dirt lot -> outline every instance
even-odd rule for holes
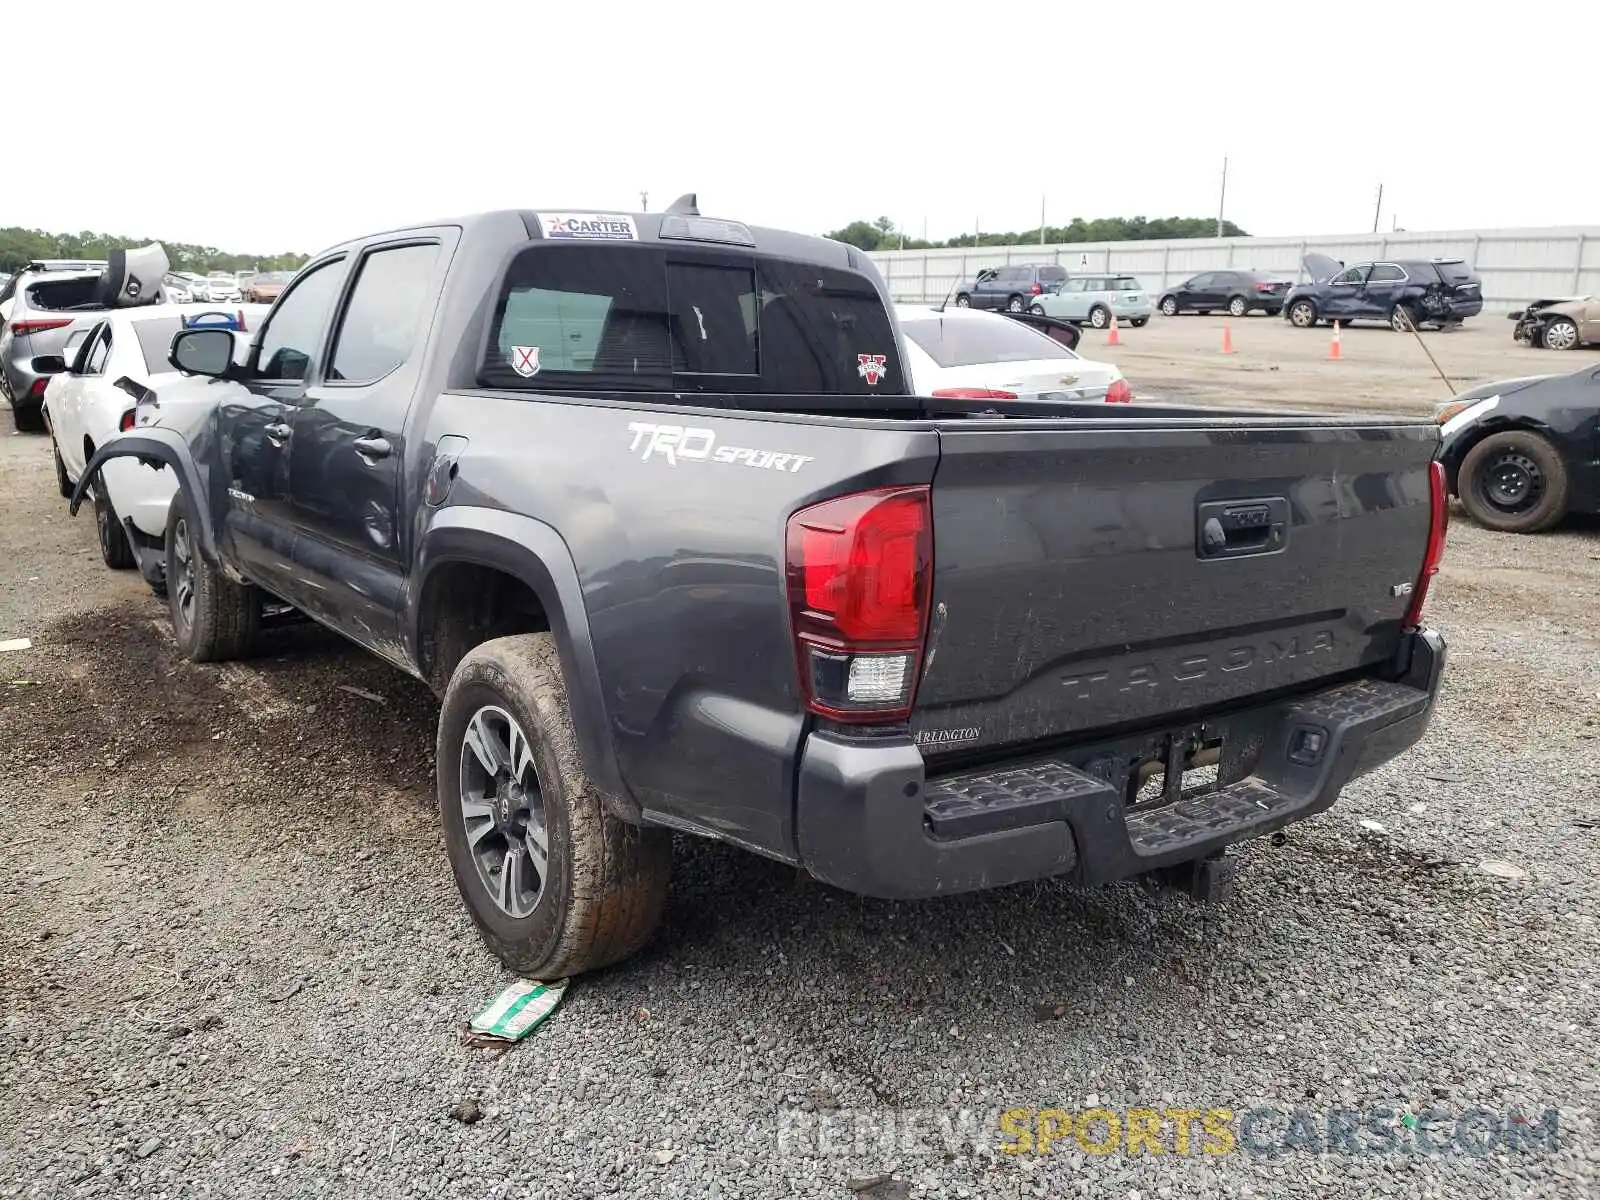
[[[1154,317],[1143,329],[1119,329],[1122,346],[1107,348],[1107,333],[1085,329],[1080,351],[1085,357],[1117,362],[1139,395],[1156,395],[1185,401],[1326,409],[1375,409],[1392,412],[1427,412],[1455,392],[1497,378],[1574,371],[1587,363],[1600,367],[1600,351],[1558,353],[1519,347],[1511,339],[1511,321],[1487,314],[1453,332],[1425,331],[1419,335],[1395,333],[1385,326],[1365,324],[1341,331],[1341,360],[1329,360],[1332,328],[1296,329],[1282,318],[1258,315],[1228,321],[1219,316]],[[1221,354],[1224,325],[1231,333],[1233,354]]]
[[[849,1196],[940,1196],[1577,1197],[1600,1188],[1600,1061],[1593,1051],[1600,983],[1600,653],[1600,535],[1590,523],[1527,539],[1484,534],[1458,517],[1432,616],[1452,640],[1452,665],[1438,722],[1417,751],[1348,789],[1339,807],[1292,830],[1287,846],[1249,845],[1234,898],[1210,909],[1132,884],[1094,892],[1047,884],[915,905],[862,902],[730,849],[681,841],[668,923],[639,960],[580,983],[550,1024],[504,1058],[460,1046],[457,1027],[508,981],[475,939],[455,896],[431,811],[432,698],[417,684],[312,628],[278,634],[248,663],[199,668],[175,660],[162,608],[136,578],[101,567],[88,514],[72,522],[54,491],[46,438],[0,437],[0,639],[30,637],[34,647],[0,657],[0,1196]],[[1127,331],[1117,359],[1142,392],[1277,405],[1422,406],[1445,394],[1413,340],[1375,329],[1348,333],[1343,363],[1326,363],[1327,337],[1261,318],[1233,323],[1234,357],[1216,355],[1220,321],[1192,317]],[[1089,1154],[1070,1136],[1046,1156],[1001,1154],[992,1109],[1269,1108],[1279,1145],[1291,1110],[1395,1110],[1387,1127],[1411,1153],[1311,1141],[1276,1157],[1241,1145],[1231,1154]],[[1456,380],[1577,366],[1577,357],[1515,352],[1501,321],[1429,340]],[[1559,1109],[1558,1135],[1508,1150],[1515,1109],[1537,1121]],[[1469,1109],[1501,1134],[1476,1153],[1448,1130]],[[1432,1110],[1450,1154],[1414,1148],[1416,1115]],[[468,1097],[486,1114],[470,1126],[450,1115]]]

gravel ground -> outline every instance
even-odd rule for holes
[[[30,636],[33,649],[0,655],[0,846],[0,1196],[850,1196],[940,1196],[1579,1197],[1600,1185],[1600,1069],[1594,1049],[1600,940],[1594,884],[1600,817],[1600,536],[1591,525],[1536,538],[1495,537],[1458,521],[1432,613],[1453,641],[1449,684],[1434,731],[1413,754],[1351,787],[1335,810],[1243,852],[1236,895],[1213,907],[1131,884],[1093,892],[1046,884],[927,903],[864,902],[737,851],[682,841],[667,924],[638,960],[576,984],[550,1022],[506,1055],[462,1046],[459,1026],[509,981],[476,940],[453,889],[430,808],[433,701],[421,687],[315,629],[283,630],[249,663],[197,668],[174,658],[162,609],[137,580],[100,566],[90,517],[71,522],[53,491],[47,440],[0,436],[0,639]],[[1264,1137],[1281,1139],[1290,1109],[1559,1109],[1559,1146],[1485,1155],[1198,1153],[1086,1155],[1069,1137],[1045,1155],[1004,1155],[992,1109],[1279,1108]],[[1525,878],[1485,874],[1481,860],[1511,862]]]

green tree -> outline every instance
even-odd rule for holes
[[[308,256],[290,251],[267,254],[241,253],[150,237],[137,238],[83,231],[76,234],[60,234],[17,227],[0,228],[0,271],[14,273],[30,260],[44,258],[106,258],[112,249],[136,247],[158,242],[163,246],[173,269],[202,273],[213,270],[294,270],[303,265]]]
[[[1203,217],[1175,217],[1153,218],[1136,216],[1128,218],[1096,218],[1089,221],[1077,216],[1064,226],[1046,226],[1043,232],[1046,244],[1178,239],[1214,237],[1218,231],[1215,219]],[[958,235],[943,242],[906,238],[904,244],[907,249],[991,247],[1039,244],[1041,230],[1036,227],[1031,230]],[[873,222],[858,220],[824,236],[846,242],[863,250],[894,249],[901,245],[901,237],[890,218],[882,217]],[[1248,237],[1248,233],[1231,221],[1223,221],[1224,237]]]

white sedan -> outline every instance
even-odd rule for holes
[[[69,497],[94,450],[136,424],[136,397],[146,389],[162,390],[184,379],[167,361],[172,339],[182,328],[207,325],[253,330],[270,310],[268,305],[244,305],[221,311],[177,312],[166,305],[100,312],[71,333],[75,347],[65,369],[52,377],[45,392],[44,406],[54,445],[58,486]],[[130,457],[107,461],[93,490],[97,528],[103,559],[113,569],[137,567],[154,586],[161,582],[160,561],[171,499],[177,487],[169,467],[151,468]],[[248,337],[236,339],[242,350],[248,347]]]
[[[895,311],[903,335],[911,384],[917,394],[975,398],[1128,402],[1133,398],[1129,386],[1116,365],[1085,359],[1051,336],[1009,316],[959,308],[938,309],[914,305],[897,305]]]

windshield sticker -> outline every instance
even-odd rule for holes
[[[538,215],[545,238],[557,240],[639,240],[633,217],[626,215],[580,213],[552,213]]]
[[[865,379],[869,386],[874,386],[887,375],[886,354],[858,354],[858,374]]]
[[[540,348],[536,346],[511,346],[511,364],[515,372],[521,377],[530,378],[538,374],[540,370]]]

